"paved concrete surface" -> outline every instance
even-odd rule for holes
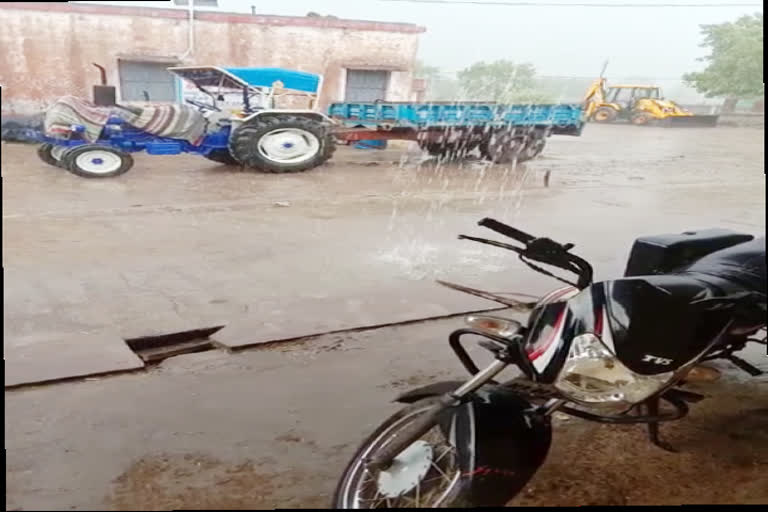
[[[436,166],[400,151],[368,152],[343,148],[328,166],[304,174],[284,176],[243,172],[191,156],[161,157],[138,155],[134,170],[116,180],[85,180],[39,162],[32,147],[8,144],[2,146],[4,275],[5,281],[4,336],[8,365],[33,342],[46,345],[36,352],[58,358],[55,340],[110,329],[124,339],[222,325],[221,341],[235,345],[303,335],[323,330],[383,324],[494,305],[434,285],[434,277],[506,291],[543,293],[555,283],[531,272],[508,253],[455,239],[458,233],[481,233],[474,222],[490,214],[531,232],[577,243],[577,250],[595,263],[599,278],[619,275],[632,241],[637,235],[718,226],[764,233],[765,211],[762,130],[728,128],[677,130],[647,128],[589,126],[582,137],[553,137],[544,158],[515,169],[472,165]],[[112,348],[89,352],[95,369]],[[541,185],[544,171],[552,171],[551,188]]]
[[[40,341],[31,336],[16,343],[5,360],[5,386],[16,386],[24,384],[52,381],[68,378],[121,371],[125,371],[143,368],[145,363],[128,347],[123,339],[113,332],[104,331],[95,333],[54,335],[47,335]]]
[[[6,392],[6,510],[105,510],[240,509],[327,507],[338,476],[359,442],[399,406],[390,402],[396,394],[413,387],[465,375],[446,344],[449,331],[462,324],[458,318],[337,335],[230,354],[218,351],[175,357],[145,372]],[[574,419],[557,421],[552,450],[544,466],[514,505],[652,505],[694,503],[765,503],[768,497],[768,380],[735,379],[729,372],[719,383],[693,388],[710,398],[693,406],[690,417],[662,427],[662,436],[682,452],[674,455],[649,445],[643,428],[602,426]],[[767,368],[765,356],[751,358]],[[479,361],[489,361],[489,354],[482,353]]]
[[[542,292],[558,284],[528,270],[507,253],[454,240],[457,233],[479,233],[473,222],[492,214],[526,229],[576,243],[578,251],[594,262],[600,279],[619,274],[634,236],[719,225],[764,234],[765,212],[762,132],[744,129],[665,130],[591,126],[582,138],[555,138],[545,157],[519,169],[423,165],[394,151],[376,153],[341,151],[331,166],[291,177],[238,172],[191,157],[138,157],[136,168],[118,180],[86,181],[37,162],[30,147],[2,145],[6,369],[24,349],[60,359],[58,343],[108,328],[123,338],[218,325],[230,325],[231,344],[252,340],[295,336],[310,331],[431,315],[478,304],[432,284],[436,277],[500,291]],[[10,510],[61,509],[90,510],[274,508],[326,506],[338,475],[357,443],[397,406],[389,402],[396,393],[418,385],[463,375],[447,346],[446,336],[461,320],[445,319],[274,345],[232,354],[219,350],[172,358],[144,372],[6,391],[6,507]],[[764,503],[768,498],[768,399],[765,378],[749,380],[729,373],[720,382],[696,389],[712,397],[694,407],[690,418],[662,427],[664,437],[683,451],[676,456],[647,445],[641,428],[598,426],[575,420],[559,420],[552,452],[544,467],[514,505]],[[78,364],[106,362],[110,346],[88,349]],[[768,370],[760,347],[746,356]],[[551,188],[542,188],[541,175],[552,171]]]

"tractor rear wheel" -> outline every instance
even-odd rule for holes
[[[327,126],[318,120],[296,115],[281,115],[258,117],[253,121],[236,129],[230,139],[230,153],[240,164],[267,172],[278,173],[300,172],[317,167],[329,159],[335,149],[335,141]]]
[[[215,149],[203,157],[213,161],[222,164],[232,166],[239,166],[241,165],[232,155],[228,149]]]
[[[38,146],[37,153],[38,157],[44,162],[50,165],[58,167],[64,167],[62,160],[64,154],[69,148],[65,146],[60,146],[47,143]]]
[[[610,107],[599,107],[595,112],[592,117],[594,121],[601,123],[609,123],[615,121],[619,113],[614,109]]]

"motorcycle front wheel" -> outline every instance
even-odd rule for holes
[[[462,504],[461,493],[462,478],[457,450],[452,428],[445,429],[437,425],[413,443],[396,457],[386,470],[369,470],[364,463],[438,403],[439,398],[427,398],[414,403],[402,409],[388,419],[370,436],[364,441],[343,473],[334,496],[332,507],[339,509],[470,507],[468,503]]]

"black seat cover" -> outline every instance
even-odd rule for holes
[[[633,310],[632,315],[643,317],[643,309],[659,321],[650,323],[664,326],[657,338],[676,344],[681,359],[688,360],[721,334],[726,326],[730,325],[730,329],[721,340],[727,344],[731,335],[741,339],[745,333],[754,332],[766,323],[766,269],[765,238],[759,238],[711,253],[670,273],[628,277],[623,280],[641,280],[670,294],[669,301],[663,300],[638,305],[639,314]],[[621,347],[617,344],[618,349],[627,362],[635,361],[638,357],[632,344],[625,344]],[[614,342],[628,336],[626,329],[612,321]],[[678,307],[684,304],[701,303],[703,308]],[[729,298],[723,302],[716,300],[723,297]],[[736,309],[729,308],[728,304],[735,305]],[[646,327],[635,328],[642,332]],[[655,332],[652,326],[647,332]]]
[[[736,245],[710,254],[694,262],[683,269],[680,273],[701,279],[705,281],[722,280],[729,282],[731,286],[725,286],[728,293],[741,291],[754,292],[766,294],[766,265],[765,238],[761,237],[748,242]]]
[[[766,294],[766,265],[765,238],[763,237],[711,253],[671,273],[666,274],[636,277],[691,302],[704,299],[748,293]]]

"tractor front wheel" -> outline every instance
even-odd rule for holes
[[[317,120],[301,116],[284,114],[273,116],[258,117],[253,121],[236,129],[230,139],[230,150],[233,157],[242,165],[268,172],[277,173],[299,172],[315,168],[328,160],[335,149],[335,142],[327,126]]]
[[[133,166],[133,159],[131,155],[107,146],[103,146],[95,144],[86,144],[72,148],[65,153],[62,159],[62,166],[74,174],[87,178],[104,178],[117,176],[126,172]]]

